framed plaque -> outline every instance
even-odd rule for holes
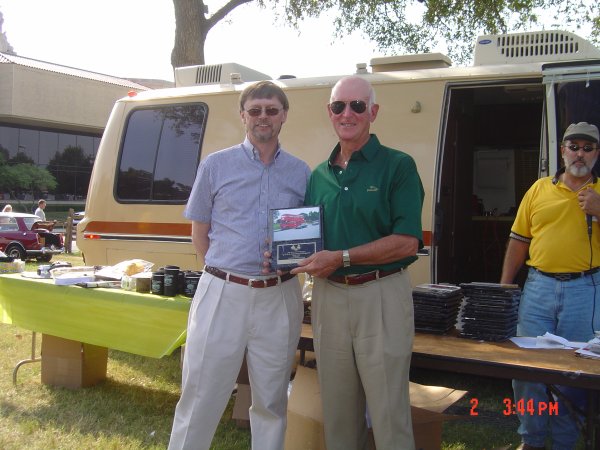
[[[323,249],[322,232],[322,206],[309,206],[294,208],[272,209],[270,215],[272,265],[274,269],[283,270],[289,270],[297,266],[299,261]]]

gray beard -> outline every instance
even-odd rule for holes
[[[585,165],[581,167],[578,167],[573,164],[569,164],[566,158],[563,155],[563,160],[567,171],[573,176],[578,178],[583,177],[589,175],[596,162],[597,158],[592,162],[590,166]]]

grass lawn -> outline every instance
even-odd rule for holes
[[[163,449],[167,447],[174,411],[180,392],[180,351],[160,360],[109,350],[107,380],[95,387],[73,390],[43,385],[40,381],[40,363],[25,364],[19,369],[17,385],[13,387],[12,378],[13,369],[18,361],[29,357],[31,350],[31,332],[11,325],[0,324],[0,403],[0,448],[5,450],[38,449]],[[460,417],[444,423],[442,448],[448,450],[513,449],[521,442],[516,432],[518,421],[514,416],[505,417],[503,399],[512,396],[510,381],[417,369],[411,371],[411,379],[417,383],[452,387],[468,391],[467,395],[446,412]],[[219,424],[212,449],[237,450],[250,449],[250,431],[236,426],[231,417],[233,397]],[[54,260],[68,261],[74,264],[82,264],[80,255],[58,255]],[[470,414],[474,398],[478,403],[475,416]],[[29,262],[26,270],[35,270],[35,264]],[[38,336],[38,356],[40,345]]]

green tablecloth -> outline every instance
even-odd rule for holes
[[[50,280],[24,278],[19,274],[0,275],[0,321],[38,332],[140,355],[158,358],[169,354],[185,342],[190,299],[182,296],[166,297],[114,289],[84,288],[73,286],[57,286]]]

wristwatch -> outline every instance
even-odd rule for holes
[[[350,259],[349,250],[344,250],[342,251],[343,267],[349,267],[351,264]]]

